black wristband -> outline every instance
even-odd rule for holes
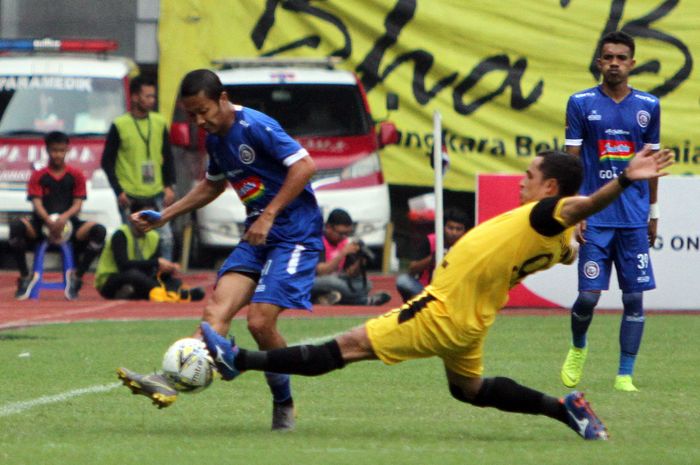
[[[617,178],[617,180],[622,188],[623,189],[625,189],[630,186],[633,182],[633,181],[628,178],[624,170]]]

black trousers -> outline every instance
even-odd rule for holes
[[[134,292],[130,299],[135,300],[148,300],[151,289],[161,285],[155,275],[145,273],[140,269],[132,268],[125,271],[110,275],[105,283],[99,291],[102,296],[107,299],[113,299],[116,293],[125,285],[130,285],[134,287]],[[161,278],[163,282],[168,290],[178,290],[182,283],[182,281],[168,274],[161,274]]]

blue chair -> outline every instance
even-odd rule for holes
[[[73,272],[74,267],[74,261],[72,247],[70,242],[66,241],[59,244],[51,244],[48,240],[44,240],[36,247],[33,264],[33,271],[36,277],[38,273],[38,278],[36,283],[32,289],[29,296],[30,299],[38,299],[41,289],[54,290],[65,290],[68,283],[68,279],[69,273]],[[50,247],[58,248],[61,253],[62,259],[62,281],[50,282],[44,281],[43,272],[44,274],[44,261],[45,255]]]

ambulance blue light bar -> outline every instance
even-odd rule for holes
[[[118,49],[118,44],[115,40],[95,39],[61,39],[43,38],[41,39],[0,39],[0,51],[12,51],[35,52],[47,51],[56,52],[76,52],[95,53],[112,51]]]

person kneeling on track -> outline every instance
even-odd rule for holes
[[[149,300],[161,302],[198,301],[204,299],[205,293],[201,287],[187,288],[176,275],[180,269],[179,265],[160,256],[159,233],[153,230],[143,233],[138,230],[129,222],[117,229],[110,238],[100,257],[96,271],[95,286],[102,297],[109,299]],[[147,205],[137,205],[134,211],[141,211]]]

